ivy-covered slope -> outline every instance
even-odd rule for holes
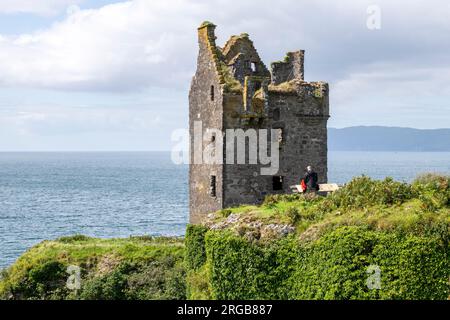
[[[134,237],[126,239],[98,239],[82,236],[64,237],[54,241],[45,241],[35,246],[25,253],[9,268],[3,272],[0,284],[0,299],[100,299],[104,300],[115,299],[186,299],[184,259],[184,247],[182,239],[168,238]]]
[[[188,277],[188,296],[195,299],[445,299],[449,297],[450,256],[449,241],[450,219],[450,198],[449,177],[426,175],[418,178],[412,185],[391,180],[375,181],[365,177],[356,178],[339,191],[328,197],[285,195],[268,197],[262,206],[246,206],[224,210],[210,215],[203,226],[190,225],[187,230],[186,241]]]

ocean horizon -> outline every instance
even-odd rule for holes
[[[104,151],[66,152],[0,152],[0,268],[5,268],[15,261],[23,252],[41,241],[76,234],[107,238],[143,235],[162,236],[183,236],[188,219],[188,166],[173,164],[168,151],[138,151],[132,152]],[[340,184],[348,182],[352,177],[364,174],[375,179],[382,179],[388,176],[401,181],[410,182],[420,173],[429,172],[450,173],[450,152],[378,152],[330,151],[328,155],[328,181]],[[299,171],[299,180],[303,173]]]

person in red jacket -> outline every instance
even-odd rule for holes
[[[307,166],[307,169],[305,174],[302,180],[301,181],[301,185],[304,193],[307,192],[315,192],[319,191],[318,178],[318,176],[316,172],[314,172],[311,166]]]

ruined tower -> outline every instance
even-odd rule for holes
[[[207,214],[223,208],[244,204],[257,204],[262,202],[267,194],[290,192],[290,185],[298,184],[308,165],[312,165],[318,174],[320,183],[327,182],[327,121],[329,117],[328,84],[323,82],[304,82],[304,51],[288,52],[283,61],[272,62],[270,72],[262,61],[247,34],[231,37],[221,49],[215,42],[215,25],[205,21],[198,29],[199,52],[196,73],[192,80],[189,96],[189,120],[191,141],[190,150],[189,190],[190,194],[190,223],[198,223]],[[269,166],[267,164],[246,162],[239,164],[225,161],[213,163],[202,161],[202,155],[205,151],[225,157],[225,148],[229,140],[225,134],[223,145],[217,142],[215,132],[224,132],[229,129],[241,129],[245,131],[249,129],[270,129],[278,135],[270,135],[269,139],[277,139],[278,143],[279,159],[278,170],[269,175],[261,174],[261,168]],[[249,161],[249,147],[244,158]],[[198,131],[203,134],[199,138]]]

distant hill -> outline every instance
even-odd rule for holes
[[[333,128],[328,128],[328,148],[332,151],[450,151],[450,129],[432,129],[428,130],[396,127],[370,126],[358,126],[339,129]]]

